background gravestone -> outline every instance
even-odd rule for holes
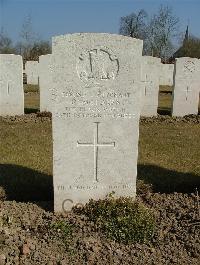
[[[148,56],[143,56],[142,65],[142,74],[143,94],[143,107],[141,112],[141,116],[146,116],[148,117],[157,115],[158,102],[159,92],[159,73],[161,61],[161,59],[159,58]]]
[[[43,55],[39,57],[39,78],[40,96],[40,111],[47,111],[51,112],[51,94],[52,80],[51,75],[52,77],[51,70],[51,54],[47,54],[49,55]]]
[[[27,61],[25,65],[25,72],[27,76],[27,84],[36,85],[38,85],[39,68],[39,63],[36,61]]]
[[[24,101],[23,80],[23,68],[22,57],[18,55],[4,54],[0,54],[0,115],[2,116],[11,115],[11,116],[24,114]]]
[[[200,88],[200,60],[195,58],[192,58],[184,57],[182,58],[177,58],[175,63],[174,82],[173,93],[173,97],[172,116],[184,116],[190,114],[198,114],[198,108]]]
[[[159,85],[172,86],[173,86],[173,76],[174,68],[174,64],[165,64],[161,63],[159,69],[159,74],[160,76],[159,81]]]
[[[53,160],[54,182],[54,211],[65,211],[70,210],[72,206],[86,203],[90,198],[99,199],[114,191],[116,196],[135,196],[136,192],[137,159],[138,153],[139,121],[141,105],[141,75],[142,41],[135,39],[118,35],[85,33],[60,36],[53,38],[52,54],[53,76],[53,84],[52,101],[54,105],[52,118],[53,132]]]

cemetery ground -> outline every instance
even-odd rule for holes
[[[53,213],[52,147],[51,118],[50,113],[36,113],[39,105],[39,95],[36,86],[25,86],[25,116],[4,118],[0,117],[0,198],[1,202],[0,221],[0,264],[115,264],[199,264],[200,256],[200,207],[199,203],[200,171],[200,116],[190,116],[183,118],[172,118],[167,115],[160,115],[156,118],[142,118],[140,124],[140,137],[139,146],[137,202],[142,203],[151,210],[155,220],[155,228],[151,240],[144,243],[140,242],[126,244],[109,239],[104,232],[100,229],[95,221],[90,219],[86,211],[74,211],[61,215]],[[166,93],[160,94],[159,113],[164,114],[170,114],[170,88],[163,88]]]

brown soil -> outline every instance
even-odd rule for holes
[[[196,124],[200,123],[200,115],[189,115],[182,117],[173,117],[166,115],[159,115],[158,113],[157,117],[141,117],[140,121],[142,124],[157,123],[174,123],[178,122],[180,125],[181,121],[183,123],[192,123]],[[8,116],[4,117],[0,116],[0,121],[11,122],[31,122],[29,121],[37,122],[41,122],[51,120],[51,113],[49,112],[36,112],[38,113],[24,114],[26,115],[16,116]]]
[[[147,193],[147,194],[138,196],[138,200],[143,201],[146,205],[154,210],[156,218],[156,230],[151,242],[147,244],[138,244],[125,245],[117,243],[105,238],[105,236],[94,227],[96,226],[84,216],[80,216],[72,212],[65,215],[56,215],[51,212],[45,211],[36,203],[21,203],[13,201],[5,201],[1,203],[0,222],[0,264],[28,264],[26,265],[47,264],[102,264],[135,264],[139,265],[150,264],[178,264],[183,265],[194,264],[200,264],[200,222],[198,210],[198,196],[192,194],[188,195],[175,193],[171,194]],[[72,235],[64,236],[63,231],[53,229],[50,224],[62,222],[60,221],[67,221],[73,225]],[[49,206],[50,202],[44,203],[43,201],[42,206]]]
[[[37,112],[39,113],[34,113],[28,114],[17,116],[6,116],[4,117],[0,116],[0,121],[9,122],[16,122],[14,123],[21,122],[26,122],[24,123],[30,122],[34,122],[36,123],[46,121],[50,121],[51,119],[51,113],[49,112]]]
[[[141,117],[141,120],[140,120],[142,124],[148,123],[156,123],[154,122],[161,123],[166,123],[166,124],[170,123],[174,123],[178,122],[179,124],[182,123],[192,123],[196,124],[200,123],[200,115],[189,115],[182,117],[173,117],[166,115],[159,115],[159,113],[157,117]]]

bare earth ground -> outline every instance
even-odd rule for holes
[[[78,215],[73,212],[62,216],[53,214],[52,209],[53,202],[52,175],[52,149],[51,118],[41,114],[29,114],[19,117],[0,118],[0,198],[2,198],[0,216],[0,264],[79,264],[181,264],[200,264],[200,217],[199,198],[196,189],[200,189],[200,116],[194,116],[183,118],[171,118],[167,116],[159,116],[155,118],[141,119],[140,126],[139,158],[138,167],[138,193],[137,200],[142,201],[153,210],[156,218],[156,230],[152,239],[148,244],[134,244],[126,245],[117,243],[107,239],[84,215]],[[64,235],[61,231],[52,228],[52,224],[65,220],[72,226],[70,233]],[[38,99],[31,96],[26,97],[26,106],[30,104],[28,109],[37,109]],[[152,184],[153,191],[140,184],[144,182]],[[169,108],[163,99],[163,108]],[[4,202],[4,193],[6,193],[7,198]]]

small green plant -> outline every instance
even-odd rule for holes
[[[98,229],[105,233],[107,237],[111,238],[113,240],[127,244],[130,243],[137,242],[141,243],[149,241],[152,237],[155,227],[155,219],[153,213],[141,203],[135,201],[131,198],[126,198],[122,197],[117,199],[113,198],[113,196],[108,196],[106,199],[97,201],[91,200],[89,202],[84,208],[80,209],[73,209],[76,211],[85,214],[89,219],[95,223]]]
[[[64,243],[66,251],[67,251],[69,255],[73,255],[77,252],[76,251],[73,245],[73,239],[72,235],[74,227],[74,226],[67,221],[61,220],[54,222],[50,225],[51,230],[52,228],[51,235],[54,238],[58,239],[63,243]]]
[[[152,193],[153,191],[153,185],[149,183],[145,183],[144,180],[139,180],[138,178],[137,183],[137,194],[143,195],[143,194],[145,195],[149,193]]]
[[[71,236],[73,228],[71,224],[66,221],[57,221],[59,222],[52,223],[51,226],[52,229],[56,230],[56,232],[57,232],[65,237],[67,237]]]

